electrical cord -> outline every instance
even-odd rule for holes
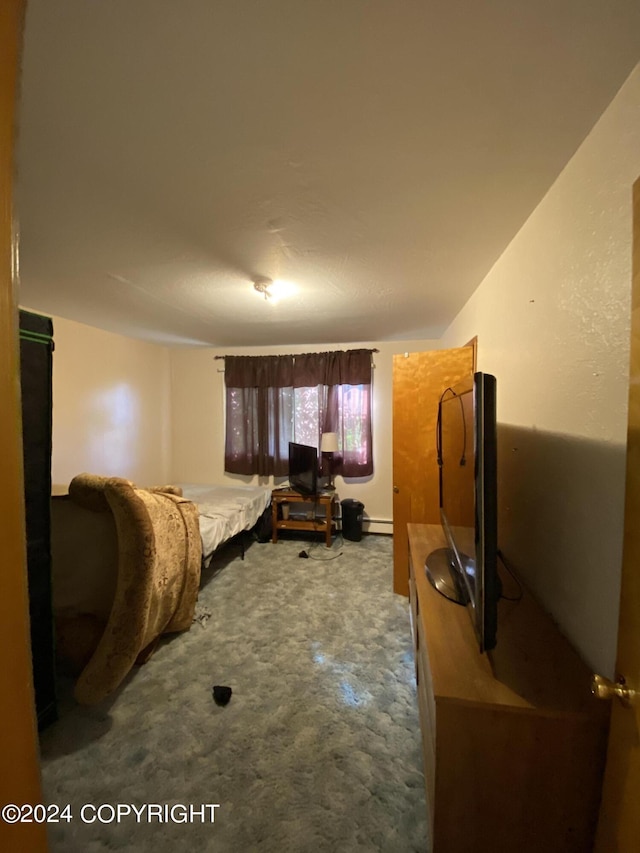
[[[499,598],[506,600],[506,601],[517,602],[521,600],[523,596],[523,588],[520,582],[504,556],[502,551],[498,548],[497,554],[505,569],[517,585],[519,591],[518,596],[512,597],[501,594]]]
[[[462,395],[458,395],[452,387],[447,387],[442,393],[439,399],[436,426],[436,442],[437,464],[441,469],[443,465],[442,448],[442,405],[447,394],[451,394],[455,398],[459,400],[461,411],[463,431],[462,450],[459,464],[461,468],[466,465],[467,426]]]
[[[343,552],[339,551],[338,553],[327,555],[329,556],[322,556],[316,555],[315,557],[312,553],[308,553],[308,557],[311,559],[322,562],[326,562],[334,560],[341,556]],[[316,549],[309,549],[310,551]]]
[[[436,431],[436,441],[437,463],[440,468],[443,464],[442,455],[442,426],[441,409],[442,403],[448,393],[452,394],[455,398],[456,395],[454,390],[450,387],[447,387],[442,393],[439,399],[437,416]]]
[[[316,551],[322,543],[318,540],[313,542],[307,552],[307,557],[319,561],[330,561],[335,559],[342,555],[342,549],[337,553],[331,553],[326,556],[314,556],[312,552]],[[335,539],[332,545],[332,550],[334,545],[339,549],[344,548],[344,540],[341,531],[336,533]],[[326,553],[327,549],[319,553]]]

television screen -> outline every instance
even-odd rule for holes
[[[292,489],[304,495],[317,495],[318,459],[317,448],[290,441],[289,446],[289,482]]]
[[[448,547],[428,556],[426,568],[430,581],[446,597],[468,606],[481,651],[495,647],[497,628],[497,606],[501,590],[497,569],[497,449],[496,426],[496,378],[488,374],[477,373],[469,381],[447,389],[441,396],[438,417],[438,462],[440,469],[440,507],[441,521]]]

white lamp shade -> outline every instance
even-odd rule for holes
[[[334,452],[338,451],[338,437],[336,432],[324,432],[321,437],[321,452],[324,453]]]

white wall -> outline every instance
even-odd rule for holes
[[[614,670],[622,544],[630,318],[632,227],[631,186],[640,175],[640,65],[633,73],[567,167],[440,341],[442,346],[456,346],[478,335],[478,368],[496,375],[498,382],[501,546],[594,669],[612,676]]]
[[[224,361],[214,359],[214,355],[233,354],[253,355],[308,352],[310,347],[281,346],[260,348],[190,349],[172,349],[170,353],[172,382],[172,481],[199,483],[258,482],[258,478],[241,477],[224,473]],[[363,501],[365,517],[373,521],[364,528],[373,532],[392,533],[392,355],[408,351],[422,351],[436,348],[436,341],[423,341],[353,343],[317,345],[315,351],[356,348],[376,348],[380,351],[374,354],[373,389],[373,436],[374,474],[369,478],[346,481],[340,477],[335,478],[339,500],[350,497]],[[273,478],[262,478],[260,482],[271,485]]]
[[[71,479],[80,472],[124,477],[142,485],[166,483],[169,475],[170,431],[170,376],[168,352],[166,348],[118,335],[54,316],[53,397],[53,427],[52,478],[55,491],[65,491]]]

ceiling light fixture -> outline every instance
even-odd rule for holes
[[[262,294],[267,301],[272,295],[270,288],[273,283],[271,279],[262,276],[258,276],[253,279],[254,289],[258,292]]]
[[[282,298],[286,298],[295,294],[299,288],[291,282],[277,279],[275,281],[263,276],[257,276],[252,279],[254,288],[259,293],[263,295],[266,301],[275,306]]]

